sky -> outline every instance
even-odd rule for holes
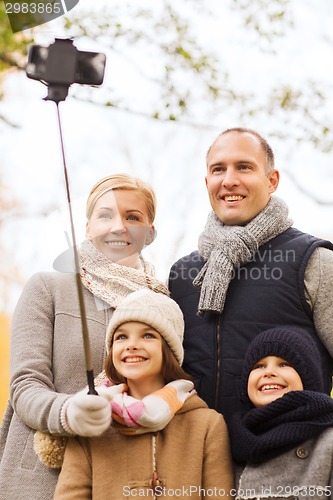
[[[235,122],[235,110],[231,105],[214,111],[214,106],[205,99],[196,81],[179,81],[191,87],[194,97],[191,110],[191,120],[208,125],[203,128],[174,123],[157,122],[139,115],[87,103],[72,97],[75,89],[60,107],[71,190],[77,240],[82,242],[85,227],[84,206],[90,187],[99,179],[111,173],[124,172],[138,176],[150,182],[156,191],[158,202],[156,240],[143,254],[156,265],[158,278],[166,279],[170,267],[175,260],[194,250],[210,209],[204,183],[206,150],[221,130],[240,124]],[[0,113],[17,125],[15,129],[1,124],[1,176],[7,187],[20,205],[3,223],[1,235],[6,251],[1,267],[18,270],[19,282],[10,286],[1,306],[11,312],[26,280],[37,271],[52,271],[54,259],[67,248],[69,227],[55,104],[43,101],[47,91],[41,83],[28,79],[24,73],[10,73],[3,82],[4,98],[0,103]],[[324,112],[333,117],[333,39],[333,8],[330,1],[291,0],[290,18],[293,24],[270,43],[242,25],[241,18],[229,1],[222,9],[220,0],[196,1],[196,9],[189,9],[190,1],[180,0],[176,4],[191,26],[195,40],[218,58],[220,72],[228,71],[231,85],[237,90],[253,92],[259,104],[271,87],[290,82],[303,86],[308,79],[317,79],[329,92]],[[275,152],[277,168],[281,171],[281,181],[277,194],[286,200],[296,227],[314,235],[333,238],[333,182],[332,155],[319,152],[307,140],[299,144],[272,136],[268,138]],[[107,51],[107,65],[104,83],[100,89],[94,89],[95,100],[108,95],[117,96],[129,107],[138,111],[150,110],[160,98],[159,90],[151,79],[161,72],[163,64],[153,46],[144,49],[138,42],[115,51]],[[264,135],[280,125],[278,116],[271,120],[267,112],[240,125],[253,127]],[[51,43],[61,32],[59,19],[36,29],[36,43]],[[81,50],[106,51],[102,43],[93,42],[89,37],[78,44]],[[156,18],[163,13],[163,0],[146,0],[141,4],[154,10]],[[92,4],[92,0],[81,0],[71,14],[85,14]],[[295,133],[295,120],[283,125],[287,135]],[[115,16],[121,1],[108,0],[108,5]],[[134,8],[135,0],[129,0],[126,4]],[[301,185],[301,191],[293,182],[291,176]]]

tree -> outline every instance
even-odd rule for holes
[[[22,70],[24,67],[27,50],[27,47],[33,40],[32,36],[28,33],[24,32],[15,34],[12,32],[3,2],[1,2],[0,5],[0,73],[3,73],[14,68]]]
[[[0,2],[0,77],[4,78],[9,71],[18,70],[23,70],[25,63],[27,51],[27,46],[34,40],[30,35],[22,34],[23,33],[13,34],[11,29],[4,5],[4,2]],[[5,115],[0,114],[0,120],[10,126],[14,126]],[[0,99],[4,96],[0,90],[0,92]]]
[[[130,102],[117,85],[104,88],[105,99],[98,93],[98,100],[84,92],[81,97],[103,105],[116,107],[133,113],[144,114],[159,120],[175,120],[203,129],[215,129],[217,121],[226,110],[233,110],[231,114],[235,121],[269,119],[270,124],[276,122],[269,131],[269,135],[285,139],[290,139],[290,131],[286,132],[286,124],[293,123],[293,142],[309,141],[320,151],[328,153],[333,149],[333,131],[332,113],[327,107],[331,92],[331,82],[324,82],[312,75],[301,82],[288,81],[287,73],[281,81],[266,86],[259,95],[256,88],[240,85],[238,72],[228,68],[229,53],[224,48],[216,50],[197,37],[202,23],[211,21],[214,16],[237,15],[243,30],[243,44],[248,39],[256,51],[268,54],[273,58],[276,54],[275,44],[294,31],[296,0],[228,0],[228,9],[222,10],[219,2],[194,2],[195,10],[189,15],[193,2],[184,1],[177,3],[166,0],[149,9],[133,3],[123,6],[118,2],[114,2],[100,12],[91,11],[85,16],[73,14],[65,20],[65,31],[79,39],[89,38],[110,53],[130,62],[133,77],[139,82],[143,76],[145,84],[156,98],[140,107],[140,100]],[[329,16],[332,12],[325,2],[321,7]],[[144,52],[150,54],[146,61],[142,56]],[[323,41],[330,33],[322,33]],[[203,101],[207,109],[203,113]],[[135,57],[140,52],[140,58]]]
[[[83,44],[92,41],[100,48],[104,47],[110,57],[120,59],[127,64],[126,70],[137,83],[138,87],[144,86],[146,97],[149,92],[150,99],[142,99],[142,91],[135,91],[132,85],[130,94],[126,94],[116,78],[98,94],[86,89],[76,91],[76,97],[106,106],[164,121],[178,121],[203,130],[215,130],[220,116],[228,110],[235,122],[269,119],[270,126],[269,136],[290,139],[290,131],[286,132],[286,124],[293,122],[293,142],[309,141],[319,150],[329,154],[333,147],[333,129],[332,114],[327,105],[331,91],[330,86],[314,76],[299,83],[291,81],[286,78],[274,85],[266,86],[260,95],[251,87],[238,85],[239,76],[228,67],[229,50],[223,47],[218,50],[204,42],[202,36],[198,37],[202,25],[222,16],[238,17],[238,24],[257,51],[275,56],[275,43],[294,30],[297,0],[228,0],[223,10],[219,1],[185,0],[178,3],[167,0],[151,3],[144,7],[138,2],[124,3],[118,0],[111,0],[102,8],[97,10],[95,5],[82,12],[75,9],[70,15],[59,20],[65,33]],[[32,32],[27,31],[19,35],[11,34],[8,21],[1,3],[0,18],[0,29],[3,35],[0,47],[0,71],[12,67],[23,68],[23,58],[28,44],[32,42]],[[319,7],[317,3],[315,9],[327,10],[327,16],[332,15],[332,10],[326,1]],[[322,37],[331,35],[324,32]],[[206,109],[203,113],[203,102]]]

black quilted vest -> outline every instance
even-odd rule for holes
[[[227,421],[234,412],[242,409],[240,389],[240,381],[244,356],[250,342],[258,333],[277,325],[295,325],[308,331],[314,339],[320,351],[322,359],[322,368],[325,381],[325,392],[330,393],[332,382],[332,360],[326,349],[317,337],[310,308],[305,299],[304,292],[304,274],[309,259],[316,247],[323,246],[333,250],[332,242],[321,240],[292,227],[260,248],[250,262],[236,270],[228,289],[226,302],[222,314],[206,312],[201,318],[197,314],[197,309],[200,290],[191,283],[204,263],[197,251],[181,259],[172,267],[169,278],[169,286],[172,298],[177,301],[184,314],[186,324],[184,343],[185,355],[183,367],[194,379],[198,393],[210,407],[215,409],[224,415]]]

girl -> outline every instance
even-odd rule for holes
[[[245,412],[236,414],[231,421],[230,430],[233,458],[238,465],[237,472],[237,499],[296,499],[333,498],[333,400],[323,392],[323,383],[320,366],[320,356],[313,340],[307,332],[290,327],[277,327],[259,334],[250,345],[244,362],[243,379],[243,389],[247,396],[250,409]]]
[[[107,342],[109,352],[105,365],[105,371],[110,383],[118,384],[108,388],[112,408],[113,426],[102,436],[88,439],[76,438],[69,441],[54,499],[92,499],[96,500],[119,499],[129,496],[148,496],[152,498],[177,496],[184,498],[189,496],[193,499],[229,497],[232,493],[233,475],[227,429],[222,416],[209,408],[195,393],[193,384],[182,370],[183,350],[182,344],[184,328],[183,316],[177,304],[167,296],[147,290],[142,290],[129,295],[117,308],[108,327]]]
[[[63,437],[75,434],[94,435],[101,433],[110,425],[111,413],[108,401],[101,397],[84,394],[69,397],[86,384],[86,374],[79,307],[75,275],[71,273],[40,273],[32,277],[25,287],[13,317],[11,340],[11,372],[10,399],[2,425],[0,440],[0,498],[4,500],[16,500],[20,498],[39,500],[52,500],[59,471],[45,466],[39,460],[33,449],[34,434],[36,430]],[[154,277],[153,267],[141,257],[141,249],[152,242],[154,236],[155,196],[151,187],[139,179],[123,174],[115,174],[101,180],[92,188],[87,201],[87,218],[86,239],[80,248],[81,276],[94,369],[100,372],[105,360],[105,332],[114,309],[128,293],[144,288],[150,288],[167,293],[165,286]]]

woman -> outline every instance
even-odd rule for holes
[[[208,407],[197,395],[189,378],[182,369],[184,321],[181,311],[176,303],[165,295],[146,290],[141,290],[126,297],[116,310],[110,322],[107,334],[107,345],[110,351],[105,364],[105,370],[110,386],[108,390],[113,413],[113,425],[106,433],[98,437],[69,439],[55,495],[55,499],[99,500],[118,499],[126,497],[167,498],[176,497],[196,499],[231,497],[233,492],[233,473],[227,428],[222,416]]]
[[[52,499],[59,471],[47,467],[40,462],[33,449],[34,434],[36,430],[56,435],[66,436],[76,434],[102,433],[109,424],[109,406],[103,397],[87,395],[78,402],[69,396],[86,386],[86,372],[81,330],[81,324],[75,277],[73,273],[39,273],[31,278],[26,285],[14,313],[11,340],[11,368],[10,401],[3,420],[0,443],[0,499],[5,500],[14,500],[26,498],[45,500]],[[151,187],[140,180],[124,174],[105,177],[92,188],[87,201],[87,216],[86,239],[80,249],[81,275],[94,370],[98,373],[102,369],[105,357],[105,331],[114,309],[128,293],[144,288],[167,292],[164,285],[154,278],[153,267],[141,257],[141,249],[152,242],[154,237],[155,197]],[[61,419],[62,410],[65,403],[72,408],[71,428],[66,430]],[[75,417],[79,407],[85,418],[78,421]]]

